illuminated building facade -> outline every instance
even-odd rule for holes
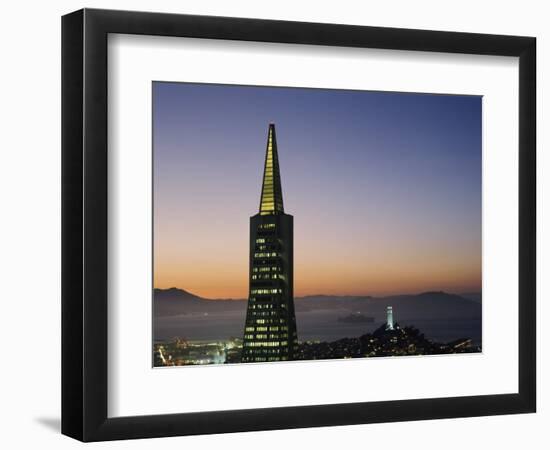
[[[297,335],[293,296],[293,216],[284,213],[283,200],[274,123],[269,125],[261,198],[260,202],[259,213],[250,218],[250,246],[249,293],[242,352],[242,362],[263,362],[292,360],[297,347]]]
[[[393,330],[394,328],[393,315],[393,311],[392,306],[387,306],[387,317],[386,330]]]

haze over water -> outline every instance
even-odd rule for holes
[[[243,331],[244,317],[242,312],[233,311],[216,314],[197,314],[185,316],[163,317],[155,317],[155,337],[157,341],[172,341],[175,337],[184,338],[193,341],[218,341],[227,340],[233,337],[241,337]],[[348,337],[358,337],[364,334],[372,332],[384,322],[380,320],[370,323],[358,323],[354,324],[337,322],[337,318],[350,312],[344,310],[340,311],[297,312],[298,333],[300,341],[316,340],[329,342]],[[448,342],[461,338],[471,338],[473,345],[481,345],[481,318],[475,319],[447,319],[443,320],[435,319],[412,318],[399,321],[402,326],[411,325],[421,330],[428,338],[438,342]]]

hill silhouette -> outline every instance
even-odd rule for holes
[[[456,318],[481,318],[481,294],[474,296],[470,293],[474,299],[441,291],[431,291],[418,294],[407,294],[382,297],[360,296],[313,295],[295,298],[295,307],[297,314],[323,310],[340,310],[357,311],[375,317],[379,320],[383,320],[387,306],[392,306],[395,312],[401,319],[414,318],[433,319]],[[244,314],[246,310],[246,299],[231,300],[227,299],[207,299],[196,295],[183,289],[175,288],[154,290],[154,317],[172,316],[199,313],[220,313],[232,311],[240,311]]]

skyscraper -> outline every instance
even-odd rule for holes
[[[260,362],[293,360],[297,344],[297,335],[293,296],[293,216],[284,213],[284,209],[275,130],[275,124],[269,124],[264,171],[259,213],[250,218],[250,254],[249,277],[249,295],[243,343],[242,362]]]

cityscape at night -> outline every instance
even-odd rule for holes
[[[338,359],[417,355],[440,355],[462,353],[474,353],[481,352],[481,345],[474,345],[471,338],[459,338],[445,343],[435,342],[427,338],[417,329],[412,326],[401,327],[398,323],[392,324],[388,321],[372,332],[356,337],[343,338],[332,342],[308,341],[301,342],[297,345],[292,359],[297,361]],[[198,341],[192,342],[176,338],[172,341],[154,344],[154,367],[213,364],[234,364],[242,362],[243,348],[243,340],[238,338],[232,338],[225,341]]]
[[[480,97],[154,82],[153,87],[154,227],[153,367],[339,359],[481,352],[481,101]],[[265,119],[262,128],[254,126]]]

